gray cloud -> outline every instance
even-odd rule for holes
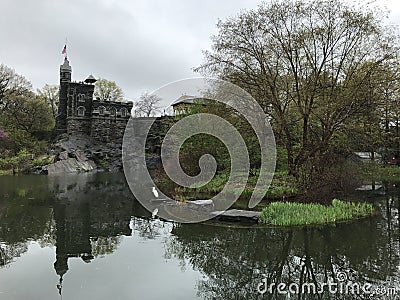
[[[258,1],[237,0],[226,2],[212,1],[156,0],[116,1],[72,0],[68,1],[40,0],[36,1],[22,0],[2,0],[0,24],[1,45],[0,50],[0,62],[16,69],[16,71],[31,80],[35,88],[40,88],[46,83],[54,84],[58,83],[58,68],[63,58],[60,53],[65,41],[68,36],[68,56],[73,68],[73,80],[83,80],[91,73],[96,76],[116,81],[123,89],[127,98],[136,99],[145,91],[152,91],[169,82],[197,75],[190,70],[201,63],[202,56],[201,51],[210,47],[210,36],[214,33],[217,20],[237,13],[243,8],[251,8],[256,6]]]
[[[1,15],[0,22],[0,62],[12,67],[31,81],[35,88],[41,88],[45,83],[58,84],[58,69],[63,59],[61,52],[66,37],[68,37],[68,54],[73,70],[73,80],[83,80],[91,73],[95,76],[116,81],[123,89],[127,99],[136,99],[145,91],[152,91],[169,82],[197,75],[190,70],[201,63],[202,55],[201,51],[210,47],[210,36],[216,33],[216,22],[239,13],[243,9],[252,9],[258,5],[259,0],[234,0],[226,1],[204,0],[136,0],[132,1],[110,0],[2,0],[0,6]]]

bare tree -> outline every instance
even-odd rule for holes
[[[135,115],[138,116],[142,116],[149,117],[154,116],[158,113],[160,112],[160,108],[159,104],[161,100],[161,98],[156,95],[145,92],[146,93],[142,94],[139,100],[135,105]]]

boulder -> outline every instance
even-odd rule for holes
[[[122,145],[113,143],[114,144],[99,144],[99,142],[94,142],[89,136],[83,135],[73,135],[75,136],[64,137],[53,145],[52,151],[55,155],[55,162],[49,165],[42,167],[39,173],[44,174],[76,173],[85,172],[90,172],[98,170],[103,170],[115,172],[121,170],[123,166],[122,161]]]

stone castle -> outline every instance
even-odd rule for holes
[[[95,100],[93,96],[96,79],[91,75],[83,82],[75,82],[71,81],[72,69],[66,56],[63,63],[60,67],[60,81],[59,100],[58,115],[56,119],[56,129],[57,135],[68,134],[69,136],[80,135],[85,135],[90,137],[94,140],[103,143],[121,143],[126,125],[131,115],[131,111],[133,106],[133,102],[124,102],[104,101],[98,98]]]

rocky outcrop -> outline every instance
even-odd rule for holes
[[[122,168],[122,144],[106,143],[100,143],[85,135],[77,135],[69,136],[65,135],[60,137],[58,141],[53,146],[51,150],[55,156],[54,163],[42,167],[38,173],[45,174],[78,173],[84,172],[103,171],[120,171]]]

